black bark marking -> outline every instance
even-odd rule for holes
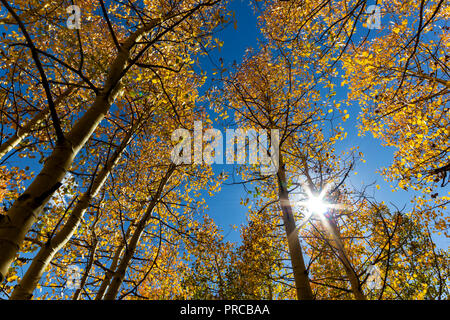
[[[17,200],[20,201],[24,201],[28,199],[29,197],[30,199],[30,194],[26,193],[21,195],[20,195]]]
[[[54,185],[48,190],[42,193],[40,196],[36,197],[34,201],[37,207],[41,206],[44,200],[48,197],[52,195],[62,184],[61,182],[58,182]]]

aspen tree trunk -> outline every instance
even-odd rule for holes
[[[102,300],[106,290],[116,269],[123,251],[125,244],[128,240],[129,236],[131,232],[131,225],[127,230],[127,231],[123,240],[120,244],[116,249],[112,262],[109,268],[109,271],[106,271],[105,274],[104,278],[96,295],[95,300]]]
[[[295,219],[292,211],[292,207],[289,200],[289,196],[287,188],[287,182],[284,165],[280,153],[279,169],[277,174],[279,191],[280,204],[283,214],[283,220],[288,243],[289,252],[294,275],[297,298],[301,300],[312,300],[314,299],[305,265],[296,227]]]
[[[118,293],[124,279],[126,271],[133,256],[136,250],[138,243],[148,221],[152,214],[154,208],[158,202],[162,194],[165,185],[174,171],[176,167],[174,164],[171,164],[165,176],[161,180],[159,184],[158,189],[152,199],[146,211],[140,220],[135,229],[129,243],[119,264],[117,270],[116,270],[106,293],[103,300],[114,300]]]
[[[120,88],[120,82],[125,68],[130,57],[130,50],[140,38],[143,33],[153,28],[156,22],[138,30],[124,41],[117,56],[110,66],[104,88],[100,91],[92,105],[86,112],[75,124],[64,140],[56,145],[51,155],[47,159],[41,171],[30,185],[14,203],[7,213],[0,221],[0,282],[5,278],[9,268],[27,233],[52,195],[61,185],[62,180],[77,154],[106,115]]]
[[[110,173],[120,158],[124,150],[129,143],[133,134],[134,130],[130,130],[122,141],[120,146],[116,150],[96,177],[93,183],[77,202],[68,219],[60,231],[59,231],[42,247],[34,258],[25,275],[12,292],[10,299],[31,299],[33,292],[46,269],[56,253],[68,242],[78,227],[91,201],[102,188]]]
[[[98,243],[97,239],[96,238],[93,244],[87,265],[82,278],[80,282],[80,286],[75,292],[72,298],[72,300],[78,300],[85,285],[89,275],[90,271],[92,268],[94,261]]]
[[[46,119],[49,114],[49,110],[50,109],[46,108],[39,112],[22,127],[17,130],[11,137],[0,146],[0,159],[1,159],[21,142],[23,141],[23,139],[29,135],[31,131],[45,119]],[[67,97],[74,89],[74,87],[70,87],[63,92],[55,101],[55,107],[57,107],[61,104],[65,97]]]
[[[341,238],[340,233],[335,222],[331,219],[327,219],[328,229],[330,231],[334,245],[333,247],[337,250],[337,254],[339,258],[343,264],[347,275],[350,281],[352,291],[356,300],[367,300],[361,289],[361,284],[357,275],[349,260],[342,242]]]

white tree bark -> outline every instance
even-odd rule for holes
[[[335,221],[327,219],[326,223],[328,224],[327,228],[330,232],[333,243],[329,245],[331,245],[334,250],[335,248],[337,252],[335,252],[342,263],[346,272],[348,278],[350,282],[352,291],[354,296],[356,300],[367,300],[361,288],[361,284],[357,275],[346,253],[341,237],[339,230]]]
[[[103,119],[109,110],[120,89],[120,82],[129,59],[131,49],[141,37],[143,33],[153,28],[157,21],[153,25],[149,24],[143,28],[139,29],[131,35],[122,43],[121,48],[117,56],[110,66],[104,87],[97,96],[91,107],[86,112],[75,124],[64,140],[57,144],[52,153],[47,159],[42,170],[30,185],[14,203],[0,222],[0,282],[4,279],[10,266],[22,244],[27,233],[52,195],[60,186],[62,180],[77,154]]]
[[[126,271],[135,252],[140,239],[143,232],[152,214],[154,208],[160,199],[164,188],[170,177],[175,170],[176,166],[172,164],[169,168],[165,176],[161,180],[159,184],[158,189],[153,196],[151,201],[146,211],[143,215],[136,227],[117,268],[112,279],[107,291],[104,297],[104,300],[114,300],[118,293],[124,279]]]
[[[280,204],[283,214],[283,220],[288,243],[289,253],[293,271],[297,296],[298,300],[312,300],[314,299],[303,257],[301,245],[298,237],[298,233],[295,221],[295,218],[292,211],[292,207],[289,200],[289,196],[287,188],[287,183],[284,165],[280,154],[278,175],[277,173]]]
[[[102,300],[105,293],[109,285],[114,272],[116,270],[125,245],[125,242],[128,242],[128,239],[131,232],[131,225],[127,230],[127,231],[122,242],[120,243],[116,249],[113,259],[108,271],[105,272],[105,275],[99,288],[96,295],[95,300]]]
[[[46,269],[56,253],[68,242],[78,227],[91,201],[102,188],[110,173],[120,158],[124,150],[129,143],[133,135],[134,131],[130,130],[124,138],[119,146],[95,178],[91,187],[84,193],[76,204],[64,226],[42,247],[32,261],[24,276],[12,292],[10,299],[31,299],[33,292]]]
[[[23,126],[17,130],[15,134],[12,136],[0,146],[0,159],[1,159],[21,142],[23,141],[23,139],[29,135],[33,129],[37,127],[42,121],[46,119],[49,114],[49,108],[45,108],[39,112]],[[55,107],[58,107],[64,99],[66,97],[74,90],[74,87],[70,87],[64,91],[55,101]]]

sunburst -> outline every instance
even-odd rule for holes
[[[344,209],[345,205],[326,202],[325,198],[330,188],[330,184],[326,184],[319,193],[318,195],[315,195],[308,186],[302,185],[307,197],[305,201],[298,201],[294,203],[306,209],[304,213],[304,216],[297,226],[296,231],[300,229],[309,221],[311,217],[315,216],[322,221],[326,221],[325,215],[330,209],[337,210]]]

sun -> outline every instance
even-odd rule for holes
[[[303,189],[306,195],[306,199],[302,201],[294,201],[295,204],[300,206],[305,209],[301,211],[303,214],[301,220],[297,225],[296,231],[297,231],[304,227],[309,221],[313,217],[315,217],[326,224],[327,219],[326,214],[329,210],[342,210],[347,208],[347,205],[344,204],[332,203],[327,202],[325,199],[330,188],[330,184],[326,184],[317,195],[317,193],[312,191],[309,187],[304,184],[302,184]]]
[[[313,194],[313,193],[309,188],[304,186],[304,190],[307,196],[305,201],[298,202],[299,205],[307,209],[308,213],[308,216],[315,215],[322,215],[326,213],[328,209],[333,206],[325,201],[324,198],[329,188],[328,183],[321,191],[318,195]]]
[[[325,214],[328,209],[331,206],[323,200],[321,196],[320,195],[318,196],[310,196],[308,200],[306,201],[304,205],[310,213],[315,214],[321,215]]]
[[[309,187],[303,186],[303,188],[307,196],[304,201],[300,201],[296,202],[296,204],[306,209],[304,212],[302,220],[298,224],[297,229],[302,228],[309,220],[313,216],[315,216],[321,220],[325,220],[325,215],[328,209],[334,208],[338,208],[340,206],[335,204],[331,204],[324,200],[325,197],[330,186],[327,184],[321,191],[318,195],[313,194]]]

